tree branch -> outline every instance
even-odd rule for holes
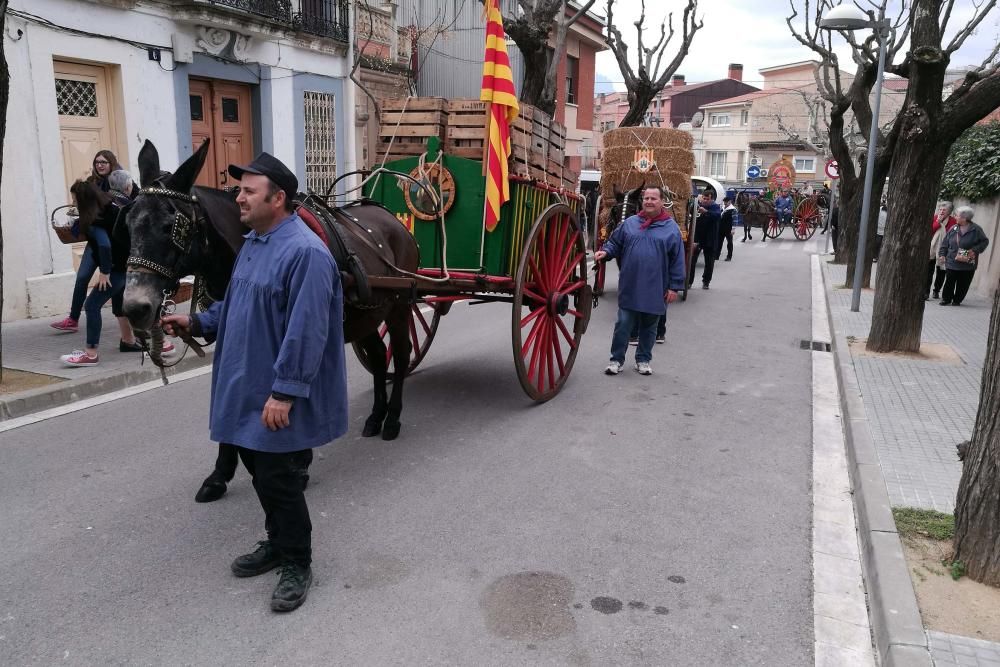
[[[968,37],[973,34],[979,25],[985,18],[988,13],[996,6],[997,0],[986,0],[985,4],[978,6],[976,13],[966,26],[961,29],[954,37],[949,45],[944,49],[946,54],[950,56],[954,52],[959,49]]]

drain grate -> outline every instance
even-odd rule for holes
[[[800,340],[800,348],[804,350],[818,351],[831,352],[831,343],[807,340]]]

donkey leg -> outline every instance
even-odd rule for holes
[[[213,472],[204,480],[195,497],[195,501],[201,503],[212,502],[221,498],[227,492],[227,485],[232,479],[236,471],[238,460],[238,452],[236,446],[226,443],[219,443],[217,460]]]
[[[381,433],[382,425],[386,415],[387,394],[386,387],[387,370],[386,355],[386,348],[379,335],[374,332],[364,338],[361,342],[372,369],[374,395],[374,399],[372,411],[365,423],[362,434],[365,437],[371,437]]]
[[[393,351],[393,361],[394,367],[392,392],[389,400],[387,413],[383,426],[382,436],[383,440],[394,440],[399,434],[401,427],[400,418],[402,407],[402,399],[403,387],[409,364],[412,345],[409,336],[409,305],[405,304],[403,308],[395,308],[387,321],[389,336]]]

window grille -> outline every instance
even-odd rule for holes
[[[306,91],[304,95],[304,133],[306,184],[307,191],[325,195],[327,190],[336,178],[335,99],[334,94]]]
[[[98,117],[97,97],[97,86],[94,82],[56,78],[55,85],[58,114],[64,116]]]

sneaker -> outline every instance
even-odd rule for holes
[[[258,542],[256,549],[251,553],[239,556],[231,563],[231,570],[236,577],[253,577],[267,572],[281,565],[281,558],[277,551],[268,540]]]
[[[50,324],[50,327],[59,331],[77,333],[79,325],[77,321],[68,316],[62,320]]]
[[[641,375],[652,375],[652,370],[649,362],[637,362],[635,366],[635,370]]]
[[[300,607],[305,600],[312,581],[312,575],[311,568],[293,563],[285,563],[281,568],[279,581],[274,590],[271,601],[271,609],[276,612],[288,612]]]
[[[664,344],[665,342],[665,336],[657,336],[655,339],[655,343],[658,344]]]
[[[707,283],[703,283],[702,288],[702,289],[706,290],[710,289],[709,285]]]
[[[620,362],[615,361],[611,361],[605,370],[606,375],[616,375],[620,373],[624,365]]]
[[[131,343],[127,343],[120,339],[119,348],[120,352],[142,352],[142,346],[140,342],[136,340]]]
[[[629,345],[633,346],[637,346],[638,344],[638,338],[636,337],[630,337],[629,341]]]
[[[168,353],[173,351],[177,348],[169,341],[165,340],[163,343],[161,353]]]
[[[75,350],[72,353],[60,356],[60,360],[67,365],[73,367],[77,367],[94,366],[98,365],[99,360],[98,356],[91,356],[80,350]]]

